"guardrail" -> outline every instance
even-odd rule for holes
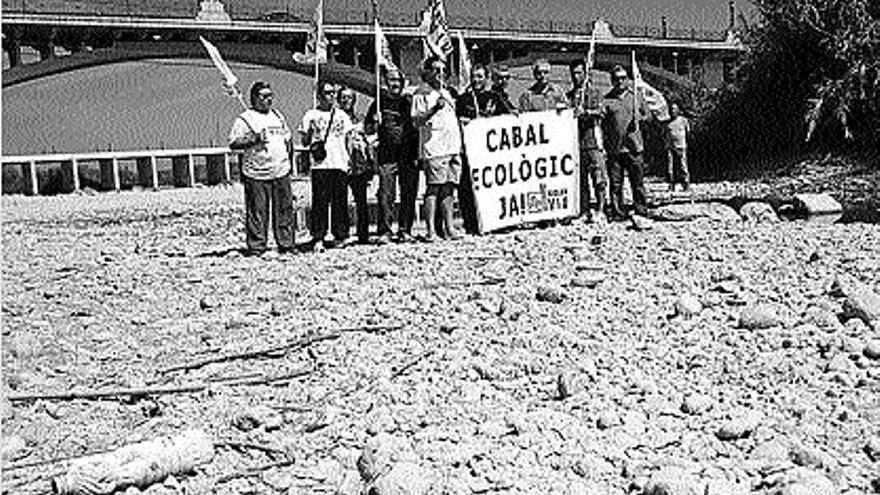
[[[87,153],[64,153],[37,155],[7,156],[0,157],[3,177],[3,193],[20,193],[32,195],[75,192],[87,187],[99,190],[117,191],[128,188],[140,187],[158,189],[165,184],[177,187],[191,187],[199,183],[210,185],[228,183],[239,178],[238,163],[240,153],[225,147],[205,147],[201,148],[166,150],[102,151]],[[294,168],[297,174],[305,173],[300,164],[299,156],[306,148],[296,148],[296,158]]]
[[[199,11],[198,1],[184,2],[172,0],[3,0],[2,5],[4,13],[127,17],[178,18],[194,19]],[[451,29],[462,29],[471,28],[501,31],[590,34],[593,22],[585,21],[581,22],[573,21],[569,18],[539,19],[520,17],[505,17],[475,16],[462,13],[450,12],[447,17]],[[285,0],[224,0],[225,11],[236,21],[297,22],[308,22],[313,14],[312,7],[304,8],[302,3]],[[633,36],[656,39],[679,39],[699,41],[723,41],[728,33],[724,30],[664,29],[660,26],[642,26],[612,25],[611,30],[617,36],[629,37]],[[367,9],[346,9],[347,2],[343,2],[342,8],[325,9],[324,23],[348,25],[371,25],[372,13]],[[419,22],[419,13],[414,11],[408,12],[389,8],[381,13],[381,22],[388,27],[416,26]]]

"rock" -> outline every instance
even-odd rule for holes
[[[277,411],[266,406],[261,405],[250,408],[237,416],[233,420],[233,425],[237,428],[243,431],[249,431],[262,426],[266,431],[270,431],[278,429],[283,425],[283,416]]]
[[[704,490],[696,477],[692,474],[679,467],[664,467],[650,476],[642,491],[642,495],[704,495]]]
[[[744,204],[740,209],[739,214],[744,221],[755,223],[774,223],[779,222],[779,218],[774,210],[768,203],[753,201]]]
[[[388,473],[380,474],[373,484],[372,489],[367,492],[373,495],[427,495],[432,485],[433,480],[431,473],[417,464],[410,462],[400,462],[393,465]]]
[[[820,328],[830,331],[836,331],[841,330],[843,326],[835,314],[828,310],[817,306],[810,306],[806,311],[802,322],[815,325]]]
[[[621,424],[621,420],[619,416],[614,412],[609,410],[604,411],[600,412],[596,419],[596,424],[599,429],[607,429]]]
[[[724,222],[740,222],[742,217],[732,208],[724,204],[711,202],[713,203],[697,203],[665,205],[657,208],[651,211],[651,218],[663,221],[690,221],[702,218]]]
[[[535,297],[539,301],[557,304],[561,303],[568,297],[566,293],[559,288],[547,286],[541,286],[537,288]]]
[[[802,445],[796,444],[791,447],[789,453],[791,461],[795,464],[800,466],[809,467],[820,469],[826,465],[825,455],[820,451],[816,449],[806,447]]]
[[[782,474],[769,481],[765,479],[765,484],[772,486],[774,490],[771,493],[782,495],[837,495],[838,491],[833,482],[821,473],[807,468],[798,467]]]
[[[700,415],[710,410],[713,406],[714,401],[708,396],[704,394],[695,393],[687,396],[681,404],[681,410],[687,414],[696,415]]]
[[[870,359],[875,360],[880,360],[880,340],[876,339],[872,339],[866,343],[862,352],[864,356]]]
[[[0,440],[3,443],[0,446],[0,458],[4,463],[8,463],[20,458],[26,453],[26,443],[24,439],[15,435],[3,436]]]
[[[569,285],[572,287],[583,288],[596,288],[605,278],[604,273],[596,271],[597,272],[584,272],[578,274],[572,278]]]
[[[205,310],[212,309],[220,307],[220,303],[217,299],[212,296],[206,296],[201,298],[199,302],[200,309]]]
[[[876,329],[880,327],[880,296],[869,287],[861,283],[850,277],[841,275],[836,278],[834,285],[846,298],[843,305],[843,313],[846,319],[854,318],[858,318],[868,325]]]
[[[752,330],[762,329],[774,327],[782,324],[782,319],[779,315],[777,309],[774,305],[766,304],[756,304],[747,306],[740,312],[739,323],[740,327]]]
[[[576,373],[568,372],[563,372],[558,375],[556,381],[557,397],[562,400],[585,391],[583,381]]]
[[[808,215],[821,215],[838,214],[843,211],[842,205],[827,193],[802,193],[794,196],[794,205],[798,212]]]
[[[763,415],[756,411],[747,410],[749,411],[737,411],[730,419],[723,423],[716,433],[716,437],[722,440],[734,440],[747,437],[755,430],[763,419]]]
[[[723,479],[713,479],[706,482],[704,493],[706,495],[747,495],[750,493],[750,489],[746,484],[736,483]]]
[[[880,461],[880,437],[875,436],[868,440],[863,449],[869,459],[875,462]]]
[[[698,315],[702,310],[702,305],[699,299],[691,294],[684,294],[676,300],[674,307],[676,315],[686,317]]]
[[[653,229],[654,223],[650,218],[644,217],[640,215],[633,215],[631,219],[631,226],[634,230],[639,231],[647,231]]]

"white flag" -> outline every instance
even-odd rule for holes
[[[636,93],[645,103],[647,107],[656,118],[661,121],[670,119],[667,102],[664,96],[657,90],[644,81],[637,65],[635,56],[635,52],[632,52],[632,70],[634,86]]]
[[[392,71],[401,72],[397,66],[393,62],[389,43],[383,32],[377,18],[375,21],[375,49],[376,59],[379,67],[383,67],[388,71]]]
[[[327,50],[328,42],[323,30],[323,0],[319,0],[314,14],[311,20],[304,53],[294,53],[293,58],[295,62],[302,64],[327,63]]]
[[[471,69],[472,66],[469,54],[462,31],[457,31],[459,53],[458,74],[458,88],[460,93],[465,92],[468,86]]]
[[[595,32],[593,32],[590,39],[588,51],[585,64],[586,64],[586,75],[589,76],[589,73],[595,65],[595,49],[596,51],[595,42]]]
[[[246,108],[242,94],[238,86],[238,79],[231,70],[226,62],[225,62],[216,46],[211,43],[201,36],[199,38],[209,55],[216,68],[220,71],[224,79],[223,86],[229,96],[235,97],[241,102],[242,106]]]
[[[427,10],[422,15],[422,22],[418,28],[423,37],[424,42],[430,53],[438,56],[445,61],[453,49],[452,42],[448,32],[448,28],[445,10],[442,0],[432,0]]]

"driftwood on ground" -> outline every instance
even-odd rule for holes
[[[209,357],[160,369],[160,374],[199,368],[210,364],[235,360],[262,357],[299,348],[306,347],[313,344],[324,341],[338,339],[345,333],[361,332],[372,333],[402,329],[403,325],[397,325],[355,326],[338,329],[328,333],[296,338],[285,343],[264,348],[235,353]]]
[[[181,434],[125,446],[110,452],[73,460],[66,472],[52,479],[52,491],[58,495],[107,495],[131,486],[142,488],[163,480],[170,475],[190,472],[197,466],[211,461],[214,455],[214,444],[206,432],[199,430],[190,430]]]
[[[217,386],[256,385],[294,379],[308,374],[314,371],[310,368],[279,376],[261,377],[223,381],[215,381],[208,383],[200,383],[176,386],[162,386],[131,388],[125,388],[101,390],[73,390],[66,392],[23,394],[10,394],[7,398],[11,403],[38,400],[60,400],[93,399],[128,396],[166,395],[170,394],[198,392]]]

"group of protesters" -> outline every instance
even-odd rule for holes
[[[462,127],[474,119],[525,112],[572,109],[578,127],[581,170],[580,212],[582,221],[601,223],[628,219],[623,203],[623,174],[630,178],[634,215],[647,215],[647,195],[644,180],[643,141],[640,122],[652,118],[645,104],[638,104],[623,66],[611,68],[611,90],[605,93],[594,85],[584,59],[575,59],[569,65],[571,87],[567,92],[550,80],[550,62],[541,58],[532,65],[534,82],[514,103],[509,94],[510,69],[502,64],[491,68],[477,64],[470,69],[468,89],[458,94],[446,85],[446,62],[433,55],[421,63],[422,84],[413,91],[406,91],[404,75],[395,69],[384,72],[385,89],[378,103],[372,102],[363,121],[356,114],[356,92],[323,80],[316,85],[316,106],[306,112],[296,130],[298,140],[281,113],[272,108],[273,94],[270,84],[258,81],[250,88],[251,107],[236,118],[229,136],[230,148],[243,151],[242,178],[245,193],[247,254],[259,255],[267,250],[268,221],[271,216],[278,252],[293,252],[295,225],[290,177],[295,140],[309,152],[312,198],[309,241],[304,248],[315,251],[347,245],[412,241],[420,176],[425,176],[424,212],[425,234],[418,239],[425,242],[460,239],[463,235],[452,223],[456,195],[465,234],[479,234],[479,224],[467,155],[463,152]],[[677,181],[689,188],[686,147],[689,124],[674,103],[665,126],[671,188]],[[378,177],[376,238],[370,238],[367,190],[374,175]],[[356,237],[350,238],[349,189],[355,201]],[[397,231],[392,230],[398,189]],[[326,240],[329,228],[333,240]]]

